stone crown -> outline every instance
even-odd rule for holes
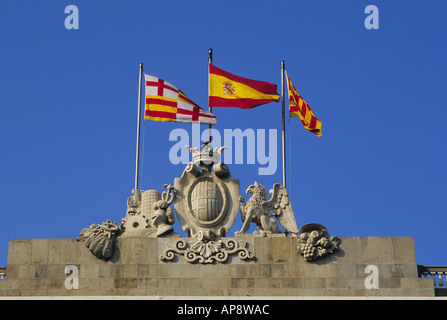
[[[211,144],[212,143],[206,142],[201,146],[202,150],[201,152],[199,148],[195,147],[186,146],[190,151],[193,157],[195,163],[199,165],[201,164],[210,165],[215,164],[220,162],[220,158],[223,151],[223,150],[227,148],[226,146],[221,147],[217,148],[217,147],[213,149],[213,148]]]

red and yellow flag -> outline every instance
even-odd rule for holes
[[[218,68],[210,63],[209,66],[209,107],[236,107],[245,109],[249,109],[264,104],[275,101],[278,102],[280,98],[279,94],[277,92],[277,86],[267,82],[252,80],[235,75]]]
[[[145,74],[145,114],[144,118],[149,120],[169,122],[197,123],[216,124],[216,117],[212,114],[202,109],[177,88],[171,84],[161,79]]]
[[[323,136],[322,135],[321,130],[321,122],[314,114],[309,106],[298,93],[291,82],[286,72],[287,83],[288,87],[289,99],[289,117],[299,117],[304,127],[309,131],[315,134],[319,137]]]

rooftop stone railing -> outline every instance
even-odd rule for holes
[[[418,265],[418,274],[419,278],[433,278],[433,284],[435,288],[435,296],[447,296],[447,266],[430,266]]]
[[[0,279],[4,279],[6,276],[6,267],[0,267]]]

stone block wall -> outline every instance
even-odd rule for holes
[[[165,252],[167,242],[173,240],[168,238],[118,238],[118,248],[109,262],[102,261],[93,256],[84,244],[73,239],[22,239],[10,240],[6,278],[0,281],[0,296],[205,296],[291,296],[296,297],[319,296],[347,296],[356,297],[379,296],[434,297],[433,280],[418,278],[413,239],[409,237],[341,237],[340,248],[333,254],[312,262],[306,262],[297,252],[298,239],[291,237],[263,237],[243,236],[235,239],[248,241],[247,247],[254,256],[252,260],[240,260],[237,256],[231,256],[226,263],[203,264],[186,262],[183,256],[178,256],[171,262],[161,261],[159,257]],[[65,284],[67,277],[66,268],[69,264],[78,267],[79,289],[67,289]],[[378,289],[367,289],[364,283],[370,272],[365,272],[370,265],[377,267],[378,275]]]

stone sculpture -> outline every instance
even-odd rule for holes
[[[157,190],[149,190],[140,192],[134,189],[132,192],[133,196],[129,197],[128,200],[126,215],[121,221],[121,228],[123,232],[122,236],[127,237],[134,237],[138,236],[145,237],[152,236],[156,231],[151,224],[151,216],[153,212],[153,203],[162,199]]]
[[[193,155],[194,161],[188,164],[180,178],[176,178],[174,182],[175,190],[175,198],[174,207],[179,223],[192,240],[186,241],[182,239],[175,242],[168,242],[166,250],[159,258],[164,261],[172,261],[176,254],[183,255],[187,262],[192,263],[196,262],[201,263],[225,262],[230,255],[237,254],[240,259],[252,259],[253,255],[247,250],[245,241],[223,240],[219,237],[224,237],[230,229],[234,222],[238,212],[238,202],[240,190],[239,180],[232,178],[228,166],[220,162],[221,153],[227,147],[213,148],[210,142],[206,142],[201,146],[202,152],[197,148],[187,147]]]
[[[228,166],[220,162],[221,152],[227,147],[213,148],[208,140],[201,146],[202,150],[187,146],[193,156],[194,161],[188,164],[181,177],[174,179],[174,186],[166,183],[163,187],[164,191],[161,196],[157,190],[132,190],[132,196],[128,197],[126,215],[119,226],[109,220],[101,225],[93,225],[82,230],[77,240],[83,242],[98,259],[109,260],[112,256],[117,237],[173,237],[173,241],[166,241],[166,247],[158,259],[168,262],[173,261],[177,255],[182,256],[187,262],[205,264],[218,262],[225,263],[230,256],[237,255],[240,260],[249,260],[255,258],[247,248],[248,242],[238,239],[225,238],[233,224],[240,208],[243,225],[241,230],[235,232],[236,236],[246,233],[251,223],[255,223],[258,229],[252,234],[262,236],[285,236],[289,233],[293,236],[298,236],[298,253],[307,261],[313,261],[338,249],[339,241],[337,237],[330,237],[325,226],[313,223],[304,225],[299,233],[291,203],[286,188],[277,182],[270,191],[270,200],[264,186],[256,182],[247,188],[246,193],[253,196],[246,202],[240,194],[239,180],[232,177]],[[174,231],[173,225],[175,221],[174,210],[180,226],[188,235],[188,239],[174,239],[181,236]],[[286,230],[280,231],[278,223]],[[170,206],[174,203],[174,209]]]
[[[270,234],[277,234],[281,233],[278,225],[274,217],[276,217],[278,221],[285,230],[295,236],[297,235],[298,229],[293,211],[287,191],[281,184],[274,184],[273,188],[270,192],[271,199],[267,199],[267,193],[265,187],[256,182],[247,188],[246,193],[251,193],[252,197],[245,203],[244,197],[240,196],[241,208],[241,216],[244,223],[240,231],[236,232],[236,234],[244,234],[249,228],[250,223],[255,223],[259,230],[254,233],[263,236]]]
[[[132,192],[133,195],[128,198],[127,203],[127,207],[126,216],[130,216],[137,215],[141,213],[141,195],[138,190],[139,189],[133,189]]]
[[[174,191],[173,193],[174,187],[171,185],[164,185],[162,189],[168,189],[162,193],[162,200],[157,201],[153,204],[154,212],[151,217],[154,227],[157,228],[156,236],[158,237],[169,234],[173,232],[173,225],[175,221],[173,209],[170,206],[174,200],[175,196]]]
[[[100,225],[94,224],[89,227],[82,230],[79,235],[77,239],[79,241],[84,242],[86,247],[98,258],[103,260],[107,260],[111,258],[115,244],[115,240],[116,236],[120,233],[120,228],[113,222],[108,220]]]
[[[230,229],[234,222],[238,212],[238,200],[240,191],[238,179],[233,179],[229,170],[225,164],[218,162],[221,154],[225,147],[217,148],[213,149],[210,143],[202,144],[203,152],[195,148],[188,147],[192,153],[194,161],[188,164],[181,177],[174,180],[175,194],[174,206],[178,220],[183,230],[193,237],[197,237],[200,231],[203,240],[210,240],[217,236],[225,236]]]
[[[167,189],[162,195],[156,190],[151,190],[141,191],[141,196],[137,190],[133,190],[133,196],[129,197],[128,202],[128,207],[126,215],[122,220],[121,228],[123,237],[146,237],[175,236],[180,236],[174,232],[171,226],[175,221],[173,209],[169,206],[173,203],[175,195],[172,186],[165,184],[162,189]]]
[[[313,261],[321,257],[323,257],[333,252],[338,249],[340,239],[336,237],[330,237],[327,228],[320,224],[314,223],[310,223],[305,225],[300,229],[299,237],[298,253],[303,256],[306,261]]]
[[[117,236],[126,237],[164,237],[166,236],[175,237],[179,235],[173,231],[172,225],[175,221],[173,210],[170,206],[173,202],[175,197],[172,185],[164,185],[163,188],[167,189],[161,197],[159,192],[155,190],[139,191],[135,189],[132,192],[132,196],[128,198],[127,205],[126,215],[122,220],[119,226],[116,223],[109,220],[101,225],[94,224],[89,227],[82,230],[78,236],[77,241],[83,242],[98,259],[107,260],[111,258],[116,242]]]

